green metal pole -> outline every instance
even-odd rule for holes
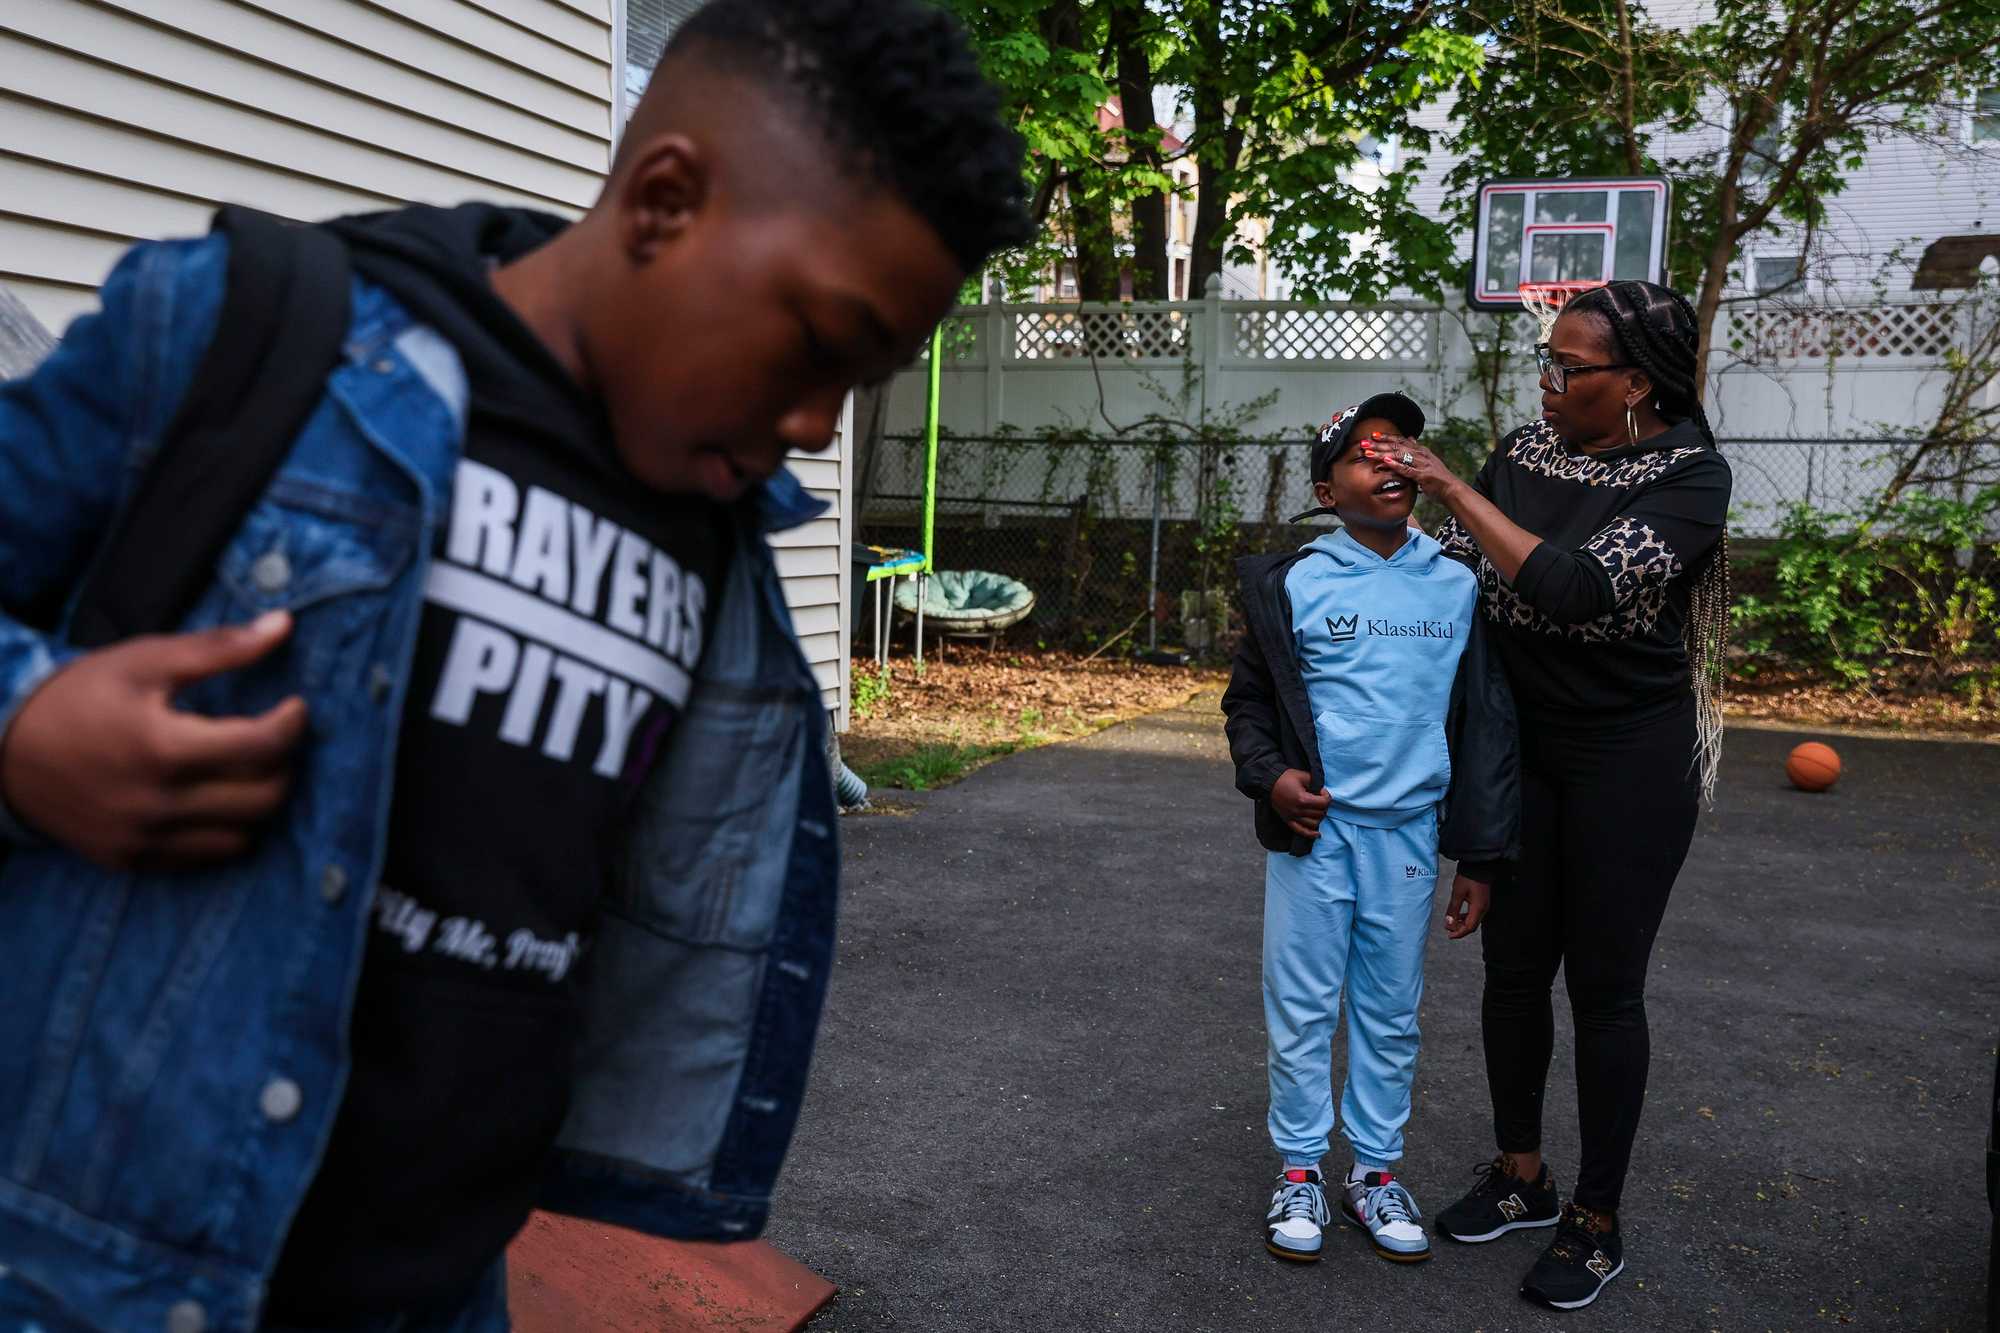
[[[926,459],[924,504],[922,524],[922,548],[924,556],[924,574],[934,572],[934,524],[936,500],[941,384],[941,367],[943,352],[943,327],[942,322],[933,332],[930,348],[926,434]]]

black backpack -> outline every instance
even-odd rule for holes
[[[172,631],[181,623],[214,577],[220,554],[268,485],[325,390],[327,376],[339,360],[350,317],[350,263],[346,245],[322,228],[293,225],[255,210],[230,205],[218,211],[213,229],[230,235],[226,291],[215,331],[176,414],[86,575],[69,636],[78,647],[97,648],[140,635]]]

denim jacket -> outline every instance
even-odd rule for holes
[[[257,1326],[267,1278],[328,1140],[346,1080],[348,1021],[385,842],[395,749],[426,572],[462,441],[467,388],[456,353],[380,288],[356,280],[345,354],[281,470],[227,548],[187,627],[234,623],[283,607],[295,615],[294,639],[267,663],[197,685],[180,702],[201,713],[246,716],[303,693],[313,718],[292,799],[248,859],[195,874],[112,874],[10,826],[0,905],[0,1279],[45,1297],[52,1324],[167,1333],[246,1333]],[[589,964],[579,1073],[542,1206],[674,1238],[738,1240],[757,1234],[798,1113],[831,962],[839,858],[820,691],[795,638],[765,534],[813,518],[822,508],[783,474],[748,505],[707,651],[685,710],[646,784]],[[97,546],[177,407],[218,316],[226,272],[226,238],[137,246],[102,289],[103,313],[81,320],[35,375],[0,387],[0,730],[53,671],[75,656],[60,627]],[[30,608],[47,608],[56,632],[34,630]]]

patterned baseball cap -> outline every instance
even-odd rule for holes
[[[1349,446],[1355,425],[1364,420],[1378,417],[1390,421],[1405,435],[1413,439],[1418,438],[1425,426],[1425,415],[1415,402],[1400,393],[1389,392],[1374,395],[1358,404],[1347,406],[1338,411],[1318,433],[1310,455],[1311,479],[1315,481],[1325,480],[1333,465]]]

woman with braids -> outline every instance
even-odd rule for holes
[[[1439,1230],[1462,1243],[1488,1242],[1516,1229],[1555,1226],[1554,1240],[1523,1281],[1523,1297],[1560,1310],[1587,1306],[1624,1266],[1618,1209],[1648,1078],[1649,1044],[1643,993],[1651,948],[1694,830],[1699,802],[1712,791],[1720,742],[1719,699],[1727,597],[1725,522],[1732,481],[1697,396],[1695,316],[1685,298],[1653,283],[1620,280],[1575,297],[1539,346],[1542,418],[1511,433],[1471,483],[1457,478],[1423,446],[1398,437],[1370,442],[1377,454],[1449,510],[1438,540],[1472,567],[1520,708],[1522,756],[1522,859],[1495,888],[1484,936],[1483,1034],[1499,1154],[1466,1197],[1439,1215]],[[1550,991],[1562,966],[1574,1017],[1582,1155],[1572,1199],[1563,1207],[1542,1156],[1542,1105],[1554,1039]]]

